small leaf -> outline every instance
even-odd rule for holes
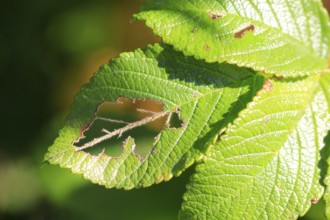
[[[208,157],[201,164],[196,166],[196,173],[191,179],[184,197],[184,202],[180,215],[181,219],[294,219],[306,213],[310,206],[316,202],[322,196],[323,190],[319,182],[320,176],[318,164],[320,158],[319,151],[324,146],[323,137],[327,134],[330,124],[329,104],[328,95],[319,85],[319,75],[307,78],[290,81],[286,80],[279,81],[273,80],[271,89],[267,86],[263,88],[245,110],[241,112],[239,117],[215,146]],[[322,76],[322,81],[327,76]]]
[[[65,125],[61,131],[59,136],[44,158],[52,164],[58,164],[62,167],[70,168],[74,173],[81,173],[93,182],[110,187],[130,189],[134,187],[144,187],[170,179],[174,175],[178,175],[196,161],[200,160],[208,151],[220,131],[228,125],[246,105],[260,88],[265,80],[250,70],[227,64],[210,64],[187,57],[165,45],[154,45],[143,51],[139,50],[135,52],[122,54],[119,58],[113,60],[99,70],[87,85],[83,87],[76,97]],[[165,127],[153,142],[153,150],[145,157],[138,156],[134,150],[135,146],[134,137],[127,137],[123,145],[123,151],[119,157],[112,157],[102,152],[95,156],[86,152],[86,148],[73,146],[80,136],[81,128],[85,128],[94,118],[97,107],[103,102],[116,102],[119,96],[129,99],[151,99],[164,105],[163,110],[157,114],[168,115],[173,112],[177,112],[184,123],[182,127],[175,129]],[[128,129],[111,131],[119,136]],[[103,141],[110,137],[94,137],[95,139]],[[87,147],[94,147],[95,143]]]
[[[161,0],[155,1],[149,0],[142,9],[143,11],[135,16],[136,19],[145,20],[147,25],[166,43],[173,45],[175,49],[183,51],[185,55],[191,55],[199,59],[204,59],[208,62],[226,62],[252,68],[255,70],[279,76],[301,76],[319,72],[327,67],[326,59],[329,55],[330,31],[329,18],[320,0],[304,0],[300,1],[292,0],[265,1],[247,0],[232,0],[228,1],[220,0]]]

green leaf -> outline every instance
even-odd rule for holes
[[[184,201],[180,215],[181,219],[295,219],[307,212],[312,203],[316,203],[323,193],[323,189],[319,182],[320,176],[318,165],[320,158],[319,151],[324,146],[323,139],[330,127],[329,100],[329,89],[325,90],[329,85],[329,81],[326,82],[327,87],[319,86],[319,75],[313,77],[291,80],[272,80],[272,86],[264,86],[254,99],[227,130],[226,134],[216,144],[210,154],[196,168],[196,173],[191,179],[184,197]],[[324,75],[321,81],[322,86],[328,76]]]
[[[178,175],[185,169],[205,155],[216,138],[219,131],[225,128],[249,102],[263,84],[264,78],[249,70],[228,64],[210,64],[187,57],[165,45],[154,45],[143,51],[139,49],[135,52],[122,54],[119,58],[113,59],[108,65],[104,65],[95,75],[88,84],[84,86],[76,97],[67,120],[59,136],[44,158],[52,164],[58,164],[62,167],[69,168],[75,173],[82,173],[86,179],[105,186],[129,189],[136,187],[144,187],[169,179],[174,175]],[[163,112],[157,113],[150,117],[157,117],[161,114],[167,116],[176,111],[185,124],[180,128],[172,129],[166,126],[154,140],[153,149],[147,156],[143,158],[134,152],[134,137],[127,137],[123,147],[123,151],[119,157],[111,157],[101,152],[96,156],[87,153],[84,148],[78,148],[73,143],[79,139],[81,130],[83,128],[95,119],[95,110],[102,102],[116,102],[119,96],[131,99],[151,99],[164,104]],[[125,134],[122,130],[116,130],[118,135]],[[136,125],[142,121],[131,123]]]
[[[326,59],[329,55],[330,29],[329,17],[320,0],[303,0],[299,1],[293,0],[264,1],[250,0],[231,0],[227,1],[221,0],[148,0],[144,6],[141,13],[135,15],[135,19],[145,20],[148,27],[152,28],[155,34],[161,37],[165,43],[173,45],[175,49],[183,51],[185,55],[192,55],[198,59],[204,59],[208,62],[226,62],[252,68],[255,70],[279,76],[301,76],[319,72],[327,67]]]
[[[322,153],[324,154],[321,156],[325,156],[327,158],[323,158],[327,161],[327,167],[325,167],[326,174],[324,178],[324,182],[326,186],[325,195],[324,193],[324,198],[326,202],[326,215],[329,220],[330,218],[330,205],[329,207],[330,199],[330,193],[329,189],[330,183],[330,172],[329,168],[330,164],[330,156],[329,158],[330,153],[329,149],[330,145],[329,137],[330,133],[328,133],[328,135],[326,139],[325,140],[326,148]],[[321,81],[321,85],[324,92],[326,99],[327,104],[328,102],[328,108],[326,112],[326,113],[330,115],[330,73],[329,73],[323,77]],[[330,126],[328,126],[329,132],[330,130]]]

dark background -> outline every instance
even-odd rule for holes
[[[167,183],[162,183],[146,189],[127,191],[113,189],[109,190],[92,184],[69,172],[42,162],[43,156],[56,137],[75,94],[100,66],[119,53],[136,49],[160,41],[140,22],[130,23],[132,13],[138,12],[141,0],[34,0],[27,1],[19,0],[5,0],[0,2],[0,120],[0,219],[29,219],[33,220],[52,219],[98,219],[158,219],[175,219],[180,208],[181,198],[192,169]],[[323,219],[323,204],[321,200],[308,214],[305,219]],[[330,1],[325,2],[330,7]]]

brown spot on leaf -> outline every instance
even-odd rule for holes
[[[209,18],[211,18],[213,20],[217,20],[224,17],[225,15],[226,17],[226,13],[222,12],[214,11],[208,13]]]
[[[314,198],[311,200],[311,204],[317,204],[319,200],[319,198]]]
[[[207,51],[211,50],[210,49],[209,45],[205,44],[204,47],[205,50]]]
[[[255,28],[256,27],[252,24],[250,24],[244,27],[239,29],[240,30],[235,31],[234,36],[235,38],[239,39],[243,37],[246,33],[250,32],[254,32]]]
[[[265,83],[263,84],[262,89],[268,92],[269,91],[271,90],[273,85],[272,86],[272,82],[271,79],[266,79]]]
[[[284,79],[284,76],[280,75],[274,75],[273,77],[280,80]]]

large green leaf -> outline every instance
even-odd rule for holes
[[[95,75],[88,84],[84,86],[76,97],[67,120],[57,139],[44,158],[52,164],[58,164],[62,167],[70,168],[74,173],[82,173],[84,177],[94,182],[105,186],[129,189],[135,187],[144,187],[169,179],[174,175],[178,175],[195,161],[201,159],[209,149],[221,129],[231,122],[253,97],[263,84],[264,78],[257,75],[252,71],[227,64],[208,64],[202,61],[197,61],[190,57],[185,57],[181,52],[176,52],[170,47],[162,45],[156,45],[144,50],[123,54],[118,58],[112,60],[108,65],[104,65]],[[116,102],[118,97],[125,97],[129,99],[151,99],[164,104],[164,109],[160,114],[166,115],[177,111],[185,124],[181,128],[173,129],[166,126],[153,142],[153,149],[144,159],[134,152],[134,137],[127,137],[123,147],[123,151],[119,157],[111,157],[101,152],[96,156],[76,147],[73,143],[80,137],[81,128],[93,121],[96,108],[105,101]]]
[[[146,20],[146,24],[159,36],[161,36],[164,42],[173,45],[175,49],[182,51],[187,55],[191,55],[199,59],[204,59],[208,62],[226,62],[252,68],[259,71],[280,76],[290,76],[305,75],[321,71],[327,67],[325,58],[329,57],[329,47],[330,37],[329,18],[320,0],[272,0],[266,1],[250,0],[158,0],[148,0],[139,14],[135,15],[136,19]]]
[[[329,220],[330,218],[330,205],[329,207],[330,199],[330,188],[329,190],[330,182],[330,168],[329,170],[330,162],[330,156],[329,158],[330,152],[330,134],[329,132],[328,135],[326,139],[325,140],[327,149],[324,149],[326,150],[322,152],[325,160],[327,161],[327,165],[325,167],[321,167],[325,169],[326,173],[324,180],[324,182],[326,186],[326,190],[324,196],[327,206],[326,207],[326,214]],[[321,85],[323,90],[328,104],[328,108],[326,112],[328,114],[330,114],[330,73],[327,74],[327,75],[322,78]],[[328,127],[329,131],[330,132],[330,127]]]
[[[307,212],[311,204],[315,203],[322,195],[323,189],[319,183],[320,175],[318,165],[320,158],[319,151],[324,146],[323,139],[330,127],[329,100],[329,80],[324,87],[319,86],[319,75],[307,78],[292,80],[273,81],[271,86],[264,87],[235,121],[233,125],[228,128],[226,133],[215,146],[208,157],[201,164],[196,167],[196,173],[191,179],[187,192],[184,196],[184,202],[180,216],[183,219],[294,219]],[[328,76],[322,76],[322,84],[324,80]]]

